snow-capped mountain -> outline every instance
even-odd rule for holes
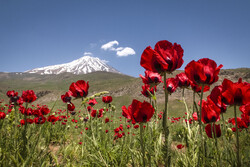
[[[26,71],[24,72],[31,73],[37,73],[42,75],[45,74],[60,74],[66,72],[72,73],[75,74],[84,74],[93,72],[98,71],[103,71],[117,73],[121,73],[112,67],[106,64],[106,61],[100,59],[96,57],[86,56],[84,56],[80,58],[71,62],[63,64],[48,66],[34,69]]]

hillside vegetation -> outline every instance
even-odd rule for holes
[[[99,92],[104,91],[109,91],[109,95],[113,96],[113,103],[117,108],[118,111],[120,111],[122,104],[127,106],[132,103],[132,99],[147,100],[141,93],[141,87],[143,84],[140,77],[136,78],[129,76],[121,74],[104,72],[93,72],[93,73],[77,75],[66,73],[61,74],[57,75],[45,75],[22,73],[0,73],[0,99],[7,100],[6,93],[9,90],[13,90],[18,91],[21,96],[22,91],[30,89],[34,90],[38,98],[37,103],[46,104],[52,106],[56,102],[58,108],[63,106],[65,107],[60,98],[61,94],[63,94],[68,90],[71,83],[78,80],[82,80],[89,81],[89,96]],[[240,68],[238,69],[225,69],[221,70],[219,77],[219,81],[213,85],[215,86],[221,84],[224,78],[230,79],[235,82],[241,77],[243,81],[250,82],[250,68]],[[178,116],[183,115],[184,106],[180,105],[179,100],[181,96],[181,90],[177,89],[176,93],[172,94],[170,97],[170,103],[169,108],[171,114],[171,110],[175,110],[174,116]],[[163,84],[158,85],[157,98],[159,109],[163,108],[164,98],[164,94],[162,88]],[[189,104],[192,98],[192,90],[188,90],[184,93]],[[171,75],[168,75],[168,77],[175,77],[175,75],[184,71],[178,70]],[[80,103],[80,100],[76,100],[75,103]],[[101,102],[101,99],[97,99],[98,102]],[[208,93],[204,94],[207,95]]]

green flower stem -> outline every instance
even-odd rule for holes
[[[67,111],[67,120],[68,118],[68,111],[69,113],[68,108],[66,105]]]
[[[205,85],[202,85],[201,93],[200,98],[200,108],[198,116],[199,123],[200,139],[201,143],[199,152],[198,157],[198,166],[203,166],[203,164],[204,163],[200,164],[201,154],[202,152],[204,157],[205,153],[204,144],[202,133],[202,124],[201,120],[202,116],[202,107],[203,93]],[[203,160],[201,161],[203,162]]]
[[[182,95],[183,103],[184,103],[187,115],[187,121],[188,133],[186,133],[186,145],[189,150],[188,136],[189,133],[190,135],[190,125],[188,121],[189,121],[189,112],[188,107],[185,100],[184,94],[185,88],[183,88]]]
[[[225,131],[225,124],[224,115],[225,114],[221,113],[223,125],[222,132],[223,130],[223,134],[224,136],[226,132]]]
[[[143,129],[144,131],[143,127],[143,123],[140,123],[140,142],[142,155],[143,163],[143,167],[147,166],[146,165],[145,160],[145,149],[143,139]]]
[[[240,147],[239,149],[239,138],[238,127],[237,118],[236,109],[236,105],[234,105],[234,111],[236,128],[236,143],[237,153],[236,151],[237,157],[237,167],[241,167],[240,155],[238,154],[240,154],[239,151]]]
[[[193,91],[193,114],[195,111],[195,91]]]
[[[166,82],[166,72],[164,72],[164,84],[165,90],[164,88],[165,96],[165,107],[163,115],[163,132],[165,136],[165,142],[163,146],[164,147],[163,151],[164,149],[164,156],[165,166],[170,166],[170,158],[172,157],[169,157],[168,152],[169,152],[168,147],[168,142],[169,130],[167,118],[168,116],[168,94]]]

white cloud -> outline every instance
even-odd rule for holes
[[[90,52],[84,52],[84,56],[91,56],[94,55]]]
[[[115,51],[115,48],[112,46],[117,45],[119,45],[119,42],[115,40],[113,41],[111,41],[101,46],[101,49],[106,50],[110,50]]]
[[[134,50],[133,49],[129,47],[126,47],[121,50],[117,51],[116,55],[117,53],[117,56],[122,57],[123,57],[136,54]]]
[[[136,54],[134,50],[135,49],[133,49],[129,47],[119,47],[115,48],[114,46],[116,45],[118,46],[119,44],[119,42],[115,40],[113,41],[111,41],[101,46],[101,49],[106,50],[115,51],[117,56],[120,57],[125,57],[127,56]]]

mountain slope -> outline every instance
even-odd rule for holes
[[[50,75],[45,75],[25,73],[0,73],[0,100],[3,99],[8,103],[8,98],[5,93],[9,90],[14,90],[19,92],[19,95],[21,95],[23,90],[27,90],[30,89],[34,90],[38,98],[35,103],[45,104],[49,104],[49,106],[53,106],[56,103],[57,108],[64,108],[65,104],[61,101],[60,96],[66,92],[69,88],[70,84],[78,80],[82,80],[89,81],[89,96],[102,91],[109,91],[109,95],[113,96],[113,100],[112,104],[114,104],[119,112],[120,112],[123,105],[127,106],[131,104],[132,100],[135,99],[142,101],[144,100],[149,101],[141,93],[141,87],[143,84],[141,78],[136,78],[121,74],[116,73],[102,72],[95,72],[87,74],[83,74],[77,75],[69,73],[65,73],[57,75],[54,74]],[[212,85],[210,92],[214,86],[221,84],[224,78],[229,79],[236,83],[240,77],[243,79],[243,82],[250,82],[250,68],[242,68],[240,69],[223,69],[220,71],[219,78],[218,82]],[[185,112],[185,107],[180,101],[182,94],[182,90],[178,88],[175,93],[171,94],[169,97],[169,107],[170,115],[179,116]],[[164,84],[159,84],[157,87],[157,104],[159,111],[164,108],[164,99],[165,101],[164,93],[162,88]],[[185,92],[186,101],[189,107],[192,103],[193,91],[186,89]],[[171,76],[170,74],[166,77],[173,77],[177,74],[184,71],[179,70],[175,70]],[[73,103],[77,106],[81,107],[80,102],[82,101],[79,99],[77,100],[73,100]],[[96,106],[96,108],[100,108],[103,104],[100,98],[96,98],[100,106]],[[205,91],[204,95],[204,99],[210,93]],[[196,100],[200,99],[196,95]]]
[[[79,75],[77,74],[85,74],[98,71],[103,71],[117,73],[121,73],[112,67],[106,64],[106,62],[96,57],[86,56],[84,56],[80,58],[69,63],[62,64],[49,66],[38,68],[26,71],[24,72],[30,73],[47,74],[59,74],[67,72]]]

